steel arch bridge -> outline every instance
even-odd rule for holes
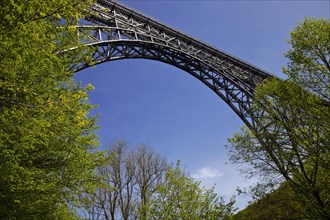
[[[267,78],[275,78],[276,77],[258,68],[220,50],[193,38],[140,13],[116,1],[110,0],[99,0],[91,6],[85,19],[79,26],[78,33],[87,32],[90,37],[83,42],[95,48],[92,57],[92,64],[81,63],[72,67],[71,70],[76,72],[94,65],[114,60],[133,58],[142,58],[156,60],[172,65],[187,72],[202,82],[212,90],[231,107],[231,108],[253,132],[257,132],[261,129],[265,129],[260,120],[266,113],[262,110],[256,111],[252,109],[252,102],[255,101],[255,90],[257,85]]]

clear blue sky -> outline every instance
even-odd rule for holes
[[[90,95],[90,101],[94,104],[98,104],[99,108],[95,112],[100,112],[99,123],[100,128],[98,133],[102,144],[102,148],[106,148],[114,139],[126,139],[133,145],[145,142],[173,163],[180,159],[182,165],[195,177],[201,179],[203,184],[210,186],[216,183],[216,192],[228,198],[234,193],[237,186],[243,187],[248,184],[231,165],[225,165],[228,159],[225,147],[228,139],[244,124],[233,111],[214,93],[203,84],[185,72],[160,62],[140,59],[141,60],[126,60],[110,62],[90,68],[76,74],[75,78],[85,84],[90,83],[96,88]],[[311,17],[325,17],[329,19],[330,7],[329,1],[308,0],[302,1],[295,0],[289,1],[282,0],[276,1],[227,1],[215,0],[211,1],[169,0],[127,0],[122,2],[131,7],[172,27],[276,75],[283,78],[281,67],[287,63],[282,54],[289,48],[286,41],[289,37],[289,31],[306,16]],[[245,198],[238,198],[238,205],[241,209],[245,204]]]

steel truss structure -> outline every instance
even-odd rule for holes
[[[92,55],[93,61],[93,65],[114,60],[132,58],[142,58],[156,60],[175,66],[187,72],[199,80],[211,89],[228,104],[231,108],[243,121],[249,128],[256,132],[265,125],[261,125],[260,119],[266,113],[263,111],[252,111],[252,103],[255,99],[254,95],[256,86],[266,78],[274,76],[262,70],[226,53],[199,41],[138,12],[116,1],[108,0],[99,0],[96,4],[92,5],[84,23],[79,25],[79,32],[88,32],[90,37],[83,41],[96,49]],[[72,71],[79,71],[90,66],[92,64],[81,63],[72,67]]]

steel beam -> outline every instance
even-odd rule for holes
[[[185,71],[195,77],[211,89],[223,100],[224,100],[249,128],[256,132],[261,129],[268,129],[261,123],[261,119],[266,115],[265,111],[259,110],[255,112],[252,108],[252,104],[255,99],[255,87],[268,77],[276,77],[248,63],[187,35],[180,32],[138,12],[116,1],[108,0],[99,0],[89,8],[88,16],[85,19],[84,25],[79,25],[79,32],[88,33],[89,37],[83,41],[87,44],[95,48],[92,57],[94,62],[91,64],[82,63],[72,66],[71,71],[79,71],[93,65],[114,60],[133,58],[142,58],[156,60],[172,65]]]

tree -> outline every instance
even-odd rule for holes
[[[166,174],[166,180],[164,184],[158,185],[156,193],[151,200],[152,201],[148,211],[150,219],[162,219],[166,220],[173,219],[177,220],[182,219],[222,219],[228,218],[234,210],[233,206],[234,202],[233,197],[228,204],[225,204],[223,198],[217,196],[214,192],[214,188],[208,189],[201,187],[199,181],[195,181],[181,170],[179,162],[175,168],[169,167],[169,168]]]
[[[329,42],[330,36],[330,23],[329,19],[306,19],[291,32],[291,37],[289,41],[291,47],[285,55],[289,60],[288,66],[282,70],[291,78],[289,79],[297,83],[307,90],[317,95],[329,103],[330,101],[330,63],[329,56],[330,46]]]
[[[82,1],[31,0],[27,1],[0,1],[0,12],[2,16],[0,20],[0,164],[0,219],[67,219],[76,217],[70,207],[77,206],[77,196],[83,190],[93,187],[98,181],[95,174],[95,168],[104,162],[103,154],[95,150],[98,145],[96,134],[95,117],[88,116],[89,111],[93,108],[88,101],[87,94],[92,89],[91,85],[85,88],[73,81],[73,73],[68,71],[71,65],[85,61],[88,56],[89,49],[82,46],[76,34],[76,29],[74,25],[83,14],[84,10],[91,1]],[[74,47],[78,49],[62,52]]]
[[[148,219],[147,212],[149,205],[149,198],[155,193],[157,184],[161,184],[168,166],[165,158],[155,152],[153,149],[142,144],[130,150],[126,141],[120,140],[111,144],[108,151],[108,155],[110,156],[109,165],[105,167],[99,167],[98,172],[101,179],[106,179],[107,186],[102,187],[91,193],[83,195],[81,199],[84,206],[85,211],[87,211],[89,217],[96,216],[101,216],[105,219],[124,219],[126,220],[136,218],[143,219]]]
[[[89,219],[159,219],[209,219],[228,218],[234,211],[234,198],[232,198],[228,204],[225,204],[223,198],[218,196],[214,192],[214,188],[206,189],[200,186],[200,182],[196,182],[184,172],[180,168],[179,164],[175,167],[169,165],[165,158],[158,154],[151,148],[143,144],[130,149],[126,141],[120,140],[110,145],[108,152],[110,160],[110,164],[106,167],[99,167],[98,173],[108,184],[92,192],[86,193],[81,197],[82,207]]]
[[[330,39],[329,31],[330,22],[324,19],[306,19],[291,34],[292,49],[286,55],[290,60],[285,72],[289,75],[289,79],[285,81],[273,80],[267,80],[258,86],[256,93],[257,101],[254,105],[254,110],[267,112],[261,120],[263,127],[255,134],[245,128],[229,140],[229,150],[230,160],[234,163],[250,164],[249,168],[243,167],[243,172],[249,177],[260,175],[264,188],[268,193],[285,181],[288,183],[295,195],[295,199],[304,209],[300,209],[301,214],[314,218],[330,219],[330,177],[329,173],[330,163],[330,126],[329,83],[330,65],[329,67],[330,53],[329,43]]]
[[[139,219],[148,219],[147,215],[148,209],[150,205],[149,200],[152,195],[156,192],[158,185],[162,184],[163,178],[164,180],[165,173],[168,167],[167,163],[164,157],[160,156],[159,154],[155,154],[152,148],[148,147],[145,145],[140,145],[135,153],[137,169],[135,175],[136,183],[138,187],[138,192],[140,199],[139,215]]]
[[[136,166],[136,160],[135,156],[133,152],[129,151],[129,147],[126,141],[121,140],[116,142],[112,144],[109,150],[109,154],[113,154],[113,158],[112,158],[108,167],[103,168],[99,174],[107,177],[107,181],[111,188],[104,191],[105,195],[103,199],[99,199],[100,202],[109,206],[110,208],[102,207],[103,212],[106,213],[108,209],[110,213],[110,218],[105,219],[115,219],[119,216],[123,219],[128,220],[133,214],[136,207],[135,197],[135,190],[136,182],[135,178]],[[103,189],[99,189],[102,191]]]

